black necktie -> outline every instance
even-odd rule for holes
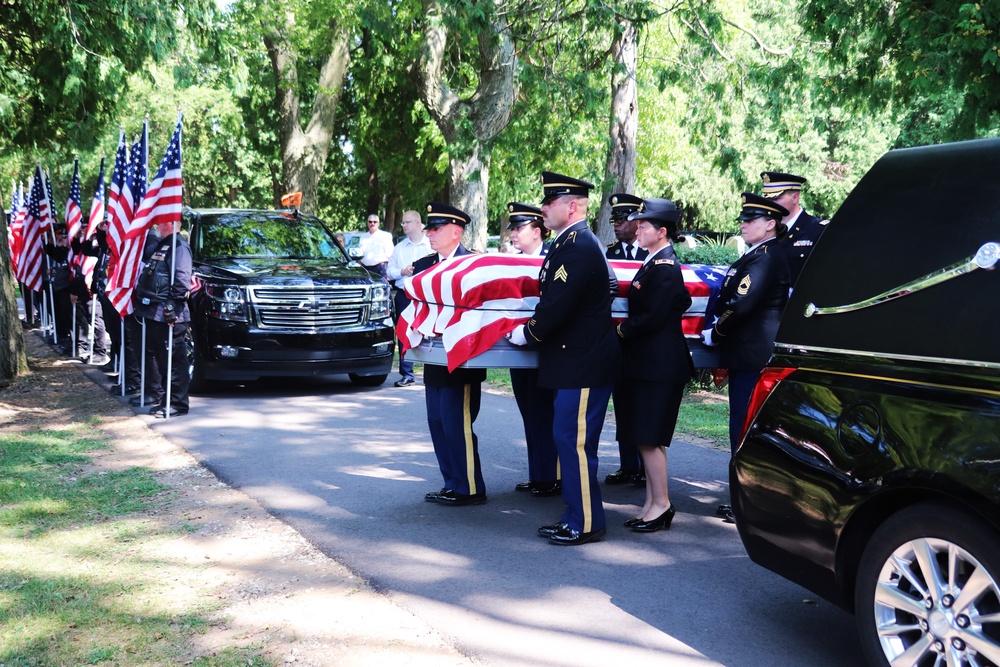
[[[632,246],[627,244],[625,247],[626,253],[626,259],[631,260],[633,259]]]

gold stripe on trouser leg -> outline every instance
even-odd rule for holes
[[[473,442],[471,407],[471,384],[465,384],[464,389],[463,412],[465,451],[467,466],[467,476],[469,483],[470,494],[475,495],[477,492],[475,470],[475,462]]]
[[[589,401],[589,388],[582,388],[578,408],[576,450],[579,468],[581,496],[584,519],[582,532],[590,532],[592,528],[592,515],[591,494],[587,454],[585,450],[587,431],[586,414]]]

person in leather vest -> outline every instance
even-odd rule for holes
[[[166,391],[162,394],[158,404],[152,407],[150,414],[157,416],[177,416],[187,414],[189,410],[188,392],[190,377],[184,337],[191,319],[187,301],[193,268],[191,248],[179,232],[180,220],[174,223],[168,222],[156,224],[156,230],[160,238],[138,280],[134,296],[135,314],[147,323],[147,344],[159,370],[161,387],[166,388],[168,380],[167,373],[168,339],[173,337],[170,383],[170,405],[166,406]]]

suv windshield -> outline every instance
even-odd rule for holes
[[[344,263],[348,261],[330,234],[318,219],[306,216],[295,217],[289,214],[263,212],[257,213],[237,212],[230,214],[205,214],[200,217],[196,232],[197,238],[192,239],[192,246],[200,258],[240,257],[261,258],[325,259]]]

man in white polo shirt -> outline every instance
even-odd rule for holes
[[[401,222],[405,236],[393,249],[386,271],[386,277],[395,285],[395,318],[397,322],[401,313],[410,304],[404,290],[404,278],[414,275],[413,262],[430,254],[431,248],[428,239],[424,233],[424,228],[420,214],[414,210],[409,210],[403,213]],[[395,382],[395,387],[405,387],[415,383],[415,376],[413,372],[413,362],[405,359],[401,350],[399,365],[400,379]],[[400,344],[397,349],[403,350]]]
[[[391,233],[379,229],[380,221],[378,215],[373,213],[368,215],[367,222],[368,231],[360,236],[359,246],[363,253],[360,263],[370,271],[379,275],[385,277],[388,262],[393,252],[393,241]]]

